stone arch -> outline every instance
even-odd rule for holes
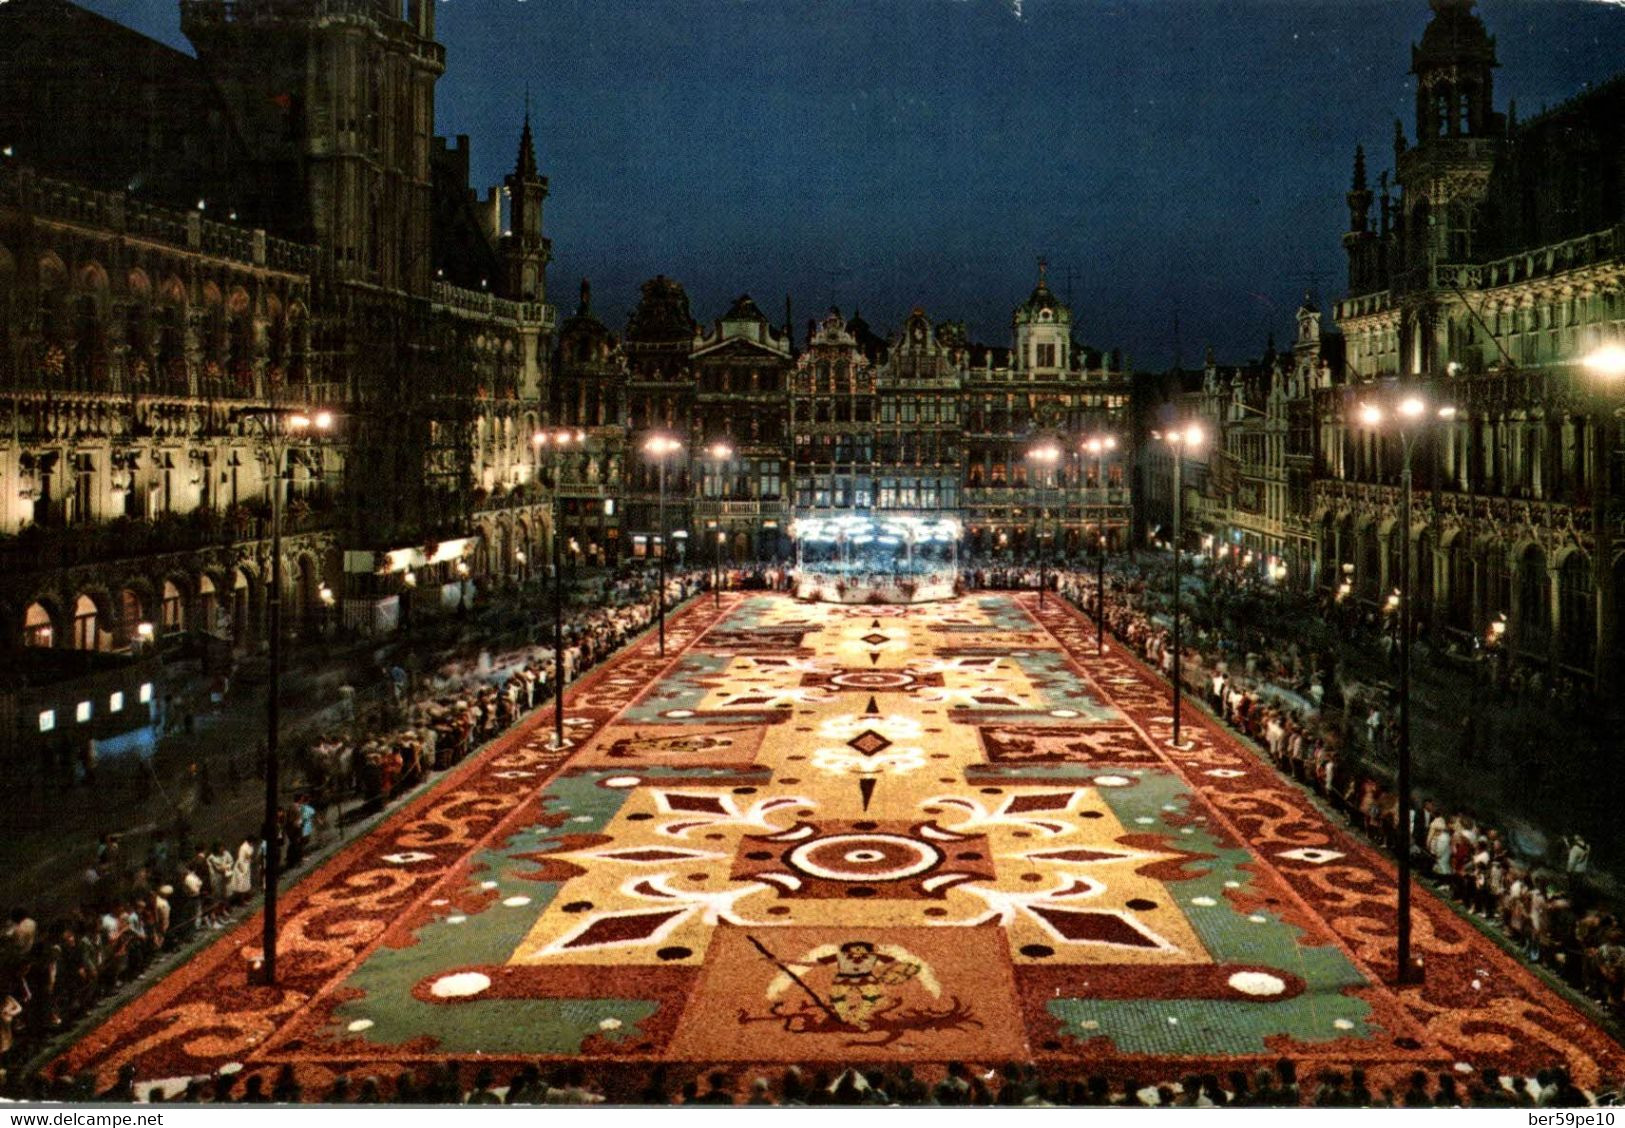
[[[157,632],[162,635],[183,633],[187,629],[190,619],[187,605],[189,592],[187,579],[178,575],[164,576],[157,586],[159,596]]]
[[[125,293],[128,298],[139,301],[151,301],[153,294],[153,287],[150,277],[142,267],[136,265],[127,272],[125,280]]]
[[[223,578],[217,571],[205,569],[197,576],[195,584],[194,619],[199,630],[209,634],[215,634],[218,628],[223,594],[227,589]]]
[[[108,273],[101,263],[93,259],[81,265],[75,273],[75,293],[91,298],[95,303],[98,316],[106,316],[111,289]]]
[[[319,594],[322,583],[320,563],[314,552],[306,550],[297,557],[294,585],[294,616],[298,622],[305,623],[314,622],[318,616],[321,604]]]
[[[201,379],[204,384],[203,394],[219,394],[226,377],[225,364],[226,357],[227,325],[224,297],[217,283],[211,281],[203,283],[199,304],[202,311],[202,321],[199,344],[204,366]]]
[[[239,393],[252,393],[254,389],[254,366],[256,347],[252,302],[245,288],[238,286],[231,289],[224,297],[225,334],[223,362],[229,382]]]
[[[38,299],[41,342],[41,368],[46,379],[54,384],[64,382],[68,361],[67,352],[72,343],[71,300],[68,271],[61,259],[54,252],[46,251],[37,260]]]
[[[1445,589],[1442,608],[1446,625],[1456,629],[1470,632],[1474,629],[1473,614],[1473,559],[1468,540],[1458,527],[1447,530],[1440,542],[1444,556],[1443,569]]]
[[[1596,588],[1590,555],[1571,543],[1555,555],[1557,589],[1556,602],[1558,609],[1558,655],[1563,664],[1588,669],[1592,666],[1596,641]]]
[[[499,517],[495,523],[494,532],[496,539],[493,551],[493,561],[500,575],[506,576],[514,570],[513,552],[514,548],[510,524],[506,517]]]
[[[523,517],[517,517],[514,522],[514,534],[516,561],[518,552],[525,553],[525,560],[519,563],[519,572],[524,573],[532,571],[538,563],[536,546],[533,542],[530,521]]]
[[[235,644],[242,644],[252,636],[251,624],[255,621],[256,604],[253,583],[249,576],[249,567],[239,565],[227,571],[227,586],[223,598],[225,610],[227,631]]]
[[[1338,582],[1337,577],[1339,570],[1337,535],[1337,515],[1328,509],[1319,514],[1317,521],[1320,559],[1322,563],[1320,581],[1323,586],[1333,586]]]
[[[1518,645],[1522,650],[1544,653],[1549,643],[1552,624],[1550,575],[1548,571],[1546,551],[1536,542],[1524,542],[1520,550],[1516,548],[1510,558],[1515,574],[1517,610],[1516,628]]]
[[[187,323],[188,297],[184,283],[175,275],[165,277],[158,289],[155,312],[155,386],[174,393],[184,393],[189,390],[190,380],[187,358]]]
[[[39,255],[37,262],[38,282],[40,289],[53,288],[66,288],[68,284],[69,272],[61,257],[51,250],[46,250]]]
[[[1437,538],[1431,526],[1423,525],[1415,529],[1413,535],[1414,554],[1414,570],[1411,578],[1412,604],[1416,618],[1420,620],[1431,613],[1435,599],[1435,548]]]
[[[88,591],[82,591],[75,596],[71,612],[71,633],[67,644],[72,648],[83,651],[105,651],[111,649],[113,638],[113,617],[104,592],[99,598]]]
[[[1383,539],[1372,521],[1361,521],[1356,530],[1354,590],[1366,598],[1375,599],[1381,596]]]
[[[115,637],[119,646],[130,646],[141,638],[140,624],[152,622],[149,613],[151,598],[150,588],[142,590],[147,585],[134,583],[124,583],[114,594]]]

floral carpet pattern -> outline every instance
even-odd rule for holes
[[[1174,749],[1166,686],[1113,642],[1097,658],[1092,626],[1061,601],[992,594],[906,608],[810,605],[775,595],[729,595],[719,609],[703,600],[669,621],[666,658],[645,638],[569,694],[566,750],[552,750],[546,709],[284,894],[279,987],[250,982],[261,926],[250,920],[77,1043],[63,1064],[109,1077],[130,1061],[144,1080],[296,1065],[310,1093],[339,1072],[393,1073],[449,1060],[587,1060],[608,1073],[627,1064],[1016,1061],[1153,1079],[1272,1062],[1278,1056],[1364,1067],[1375,1085],[1467,1064],[1525,1071],[1563,1061],[1584,1086],[1625,1066],[1620,1047],[1431,895],[1418,896],[1414,927],[1426,981],[1393,986],[1393,866],[1318,812],[1305,795],[1193,710]]]

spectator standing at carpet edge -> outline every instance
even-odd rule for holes
[[[245,836],[240,844],[227,876],[226,895],[235,904],[240,904],[248,898],[254,887],[253,877],[256,848],[250,837]]]
[[[1584,875],[1588,867],[1590,852],[1589,844],[1579,835],[1574,835],[1564,841],[1567,847],[1566,870],[1570,875]]]

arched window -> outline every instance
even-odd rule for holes
[[[76,599],[73,622],[73,649],[85,651],[93,651],[98,649],[98,613],[94,602],[88,595],[81,595]]]
[[[1563,661],[1571,665],[1585,667],[1591,664],[1595,640],[1595,594],[1593,590],[1590,559],[1582,552],[1576,551],[1567,556],[1560,567],[1558,579],[1562,638],[1561,652]]]
[[[182,593],[172,581],[164,581],[161,609],[161,629],[165,634],[179,632],[185,629],[185,613]]]
[[[1414,562],[1411,583],[1413,614],[1419,617],[1426,614],[1433,604],[1434,556],[1433,540],[1430,534],[1424,530],[1418,537],[1415,543]]]
[[[23,644],[28,647],[49,648],[54,645],[54,630],[49,613],[41,603],[32,603],[26,610],[23,627]]]
[[[1473,588],[1471,556],[1464,550],[1459,539],[1452,543],[1447,553],[1447,566],[1449,589],[1448,624],[1455,628],[1468,631],[1472,630],[1472,596]]]
[[[199,576],[196,606],[201,629],[212,632],[215,626],[217,606],[217,595],[215,585],[208,575]]]
[[[1519,561],[1519,647],[1525,651],[1543,652],[1548,644],[1551,626],[1550,605],[1550,584],[1544,552],[1537,546],[1530,546]]]
[[[129,588],[120,590],[118,598],[118,607],[120,630],[123,642],[130,643],[140,637],[140,627],[143,621],[141,601],[137,593]]]

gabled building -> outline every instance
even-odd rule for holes
[[[1131,382],[1119,359],[1083,347],[1073,339],[1071,310],[1049,289],[1042,262],[1037,286],[1012,315],[1012,349],[971,349],[961,405],[965,467],[961,498],[969,548],[980,552],[1008,552],[1031,559],[1041,536],[1052,539],[1060,556],[1090,551],[1100,535],[1116,548],[1126,547],[1130,520],[1129,466],[1132,458]],[[1099,460],[1085,453],[1080,445],[1089,435],[1112,435],[1118,439],[1117,449]],[[1028,452],[1048,444],[1058,445],[1062,456],[1054,466],[1034,462]]]
[[[876,427],[879,415],[876,391],[877,366],[835,308],[820,321],[809,323],[807,344],[797,358],[791,377],[791,414],[794,436],[792,464],[796,517],[818,517],[841,513],[868,513],[876,507]]]
[[[962,441],[961,395],[970,353],[964,324],[959,322],[932,323],[923,310],[915,308],[891,341],[886,360],[876,375],[877,423],[875,431],[874,503],[877,511],[929,518],[960,515]]]
[[[685,289],[678,283],[661,275],[642,283],[640,300],[630,316],[622,342],[627,372],[629,460],[624,481],[625,513],[622,524],[628,539],[623,550],[633,558],[651,558],[664,548],[664,533],[687,528],[686,503],[690,490],[687,455],[669,457],[666,466],[666,505],[678,507],[665,513],[665,528],[661,529],[660,466],[644,452],[651,437],[685,440],[692,430],[694,383],[690,357],[698,331]]]
[[[710,561],[720,533],[724,541],[724,558],[742,561],[777,558],[788,550],[788,484],[790,477],[789,379],[793,361],[789,328],[777,329],[748,295],[741,295],[711,328],[696,336],[689,361],[695,379],[694,404],[687,449],[690,480],[696,484],[690,518],[690,552],[697,561]],[[709,544],[694,543],[702,534]]]
[[[582,279],[577,313],[561,323],[553,366],[553,395],[549,416],[554,425],[582,435],[580,447],[568,447],[561,457],[557,486],[563,547],[570,561],[601,565],[622,558],[622,489],[629,462],[637,456],[629,441],[626,362],[619,340],[593,313],[590,283]],[[545,446],[538,446],[537,459],[551,460]],[[532,561],[533,568],[546,562]]]

